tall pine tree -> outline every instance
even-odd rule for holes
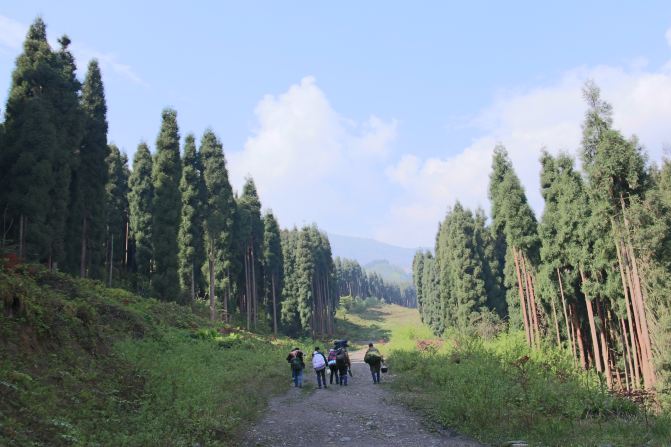
[[[181,197],[179,186],[181,175],[181,164],[179,144],[180,140],[176,117],[177,113],[171,109],[165,109],[162,114],[162,124],[156,144],[156,152],[152,170],[153,195],[152,218],[152,240],[155,268],[152,277],[152,289],[156,297],[163,300],[176,301],[179,296],[178,255],[178,246],[177,239],[180,222],[181,206]]]
[[[129,180],[129,192],[128,196],[129,206],[129,217],[131,234],[135,244],[135,261],[137,280],[137,288],[139,292],[144,293],[148,292],[153,255],[152,229],[153,191],[152,177],[153,161],[148,147],[145,143],[141,143],[135,152],[132,171]]]
[[[201,268],[205,260],[203,244],[203,206],[205,191],[199,154],[197,153],[194,135],[188,134],[185,140],[182,175],[180,183],[180,190],[182,199],[181,220],[178,236],[179,250],[179,274],[183,297],[188,298],[184,301],[193,301],[203,285]]]

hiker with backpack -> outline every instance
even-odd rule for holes
[[[288,354],[287,358],[287,362],[290,364],[292,373],[292,378],[294,382],[294,386],[297,387],[302,388],[303,373],[303,369],[305,368],[304,358],[304,354],[297,346]]]
[[[312,357],[312,361],[313,367],[317,375],[318,388],[321,389],[322,387],[322,382],[324,388],[327,389],[325,372],[327,364],[326,356],[321,352],[319,347],[315,347]]]
[[[339,378],[337,366],[336,355],[336,350],[332,348],[329,351],[329,353],[327,361],[330,372],[330,377],[329,384],[333,385],[333,380],[335,375],[336,384],[339,384]]]
[[[369,343],[369,347],[364,356],[364,362],[369,365],[373,380],[373,384],[380,384],[380,374],[381,366],[383,362],[383,358],[379,350],[373,346],[373,343]]]
[[[348,371],[351,366],[351,362],[349,356],[345,347],[341,347],[336,350],[336,366],[338,370],[339,379],[339,383],[342,387],[342,385],[347,386],[348,382]]]

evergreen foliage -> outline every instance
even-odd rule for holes
[[[137,289],[141,292],[146,292],[148,288],[152,266],[153,249],[152,240],[153,188],[152,180],[153,162],[148,146],[144,143],[140,143],[135,153],[133,163],[133,169],[129,178],[129,192],[128,196],[129,206],[129,218],[131,234],[135,244],[135,265],[137,277]]]
[[[199,154],[197,153],[194,135],[188,134],[185,140],[184,154],[182,164],[182,177],[180,183],[180,191],[182,200],[181,211],[181,219],[178,236],[179,252],[179,274],[183,300],[186,302],[195,300],[196,295],[202,291],[204,283],[201,268],[205,261],[203,242],[203,209],[205,198],[205,188]]]
[[[162,122],[156,145],[156,152],[153,164],[152,176],[153,190],[152,217],[152,234],[153,256],[155,269],[152,273],[152,287],[154,295],[162,300],[176,301],[179,296],[178,257],[178,246],[177,239],[180,222],[181,204],[179,185],[181,177],[181,165],[179,145],[180,140],[175,111],[171,109],[165,109],[162,114]]]

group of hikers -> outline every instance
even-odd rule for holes
[[[329,349],[328,355],[325,355],[317,345],[314,350],[311,359],[312,366],[317,376],[318,389],[327,388],[326,375],[326,368],[330,370],[329,383],[332,386],[335,380],[336,385],[343,386],[348,386],[348,375],[352,377],[351,366],[351,362],[347,348],[347,340],[338,340],[334,342],[334,347]],[[295,387],[302,388],[303,382],[303,371],[305,368],[305,354],[297,346],[287,355],[287,362],[291,365],[292,377]],[[369,365],[374,384],[380,384],[380,373],[383,368],[383,358],[379,350],[373,346],[370,342],[363,361]]]

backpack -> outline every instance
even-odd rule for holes
[[[291,365],[292,369],[296,370],[300,370],[303,369],[303,363],[301,358],[297,355],[291,359]]]
[[[364,358],[364,362],[368,364],[373,365],[377,364],[381,362],[382,357],[379,351],[375,349],[371,350],[369,350],[366,354]]]
[[[318,371],[319,370],[323,370],[326,365],[326,363],[323,354],[319,352],[315,352],[313,355],[312,360],[313,368]]]
[[[341,348],[336,351],[336,360],[338,363],[345,362],[346,360],[346,351],[342,348]]]
[[[328,361],[328,365],[331,366],[337,365],[336,364],[336,353],[334,352],[330,352],[332,353],[329,353]]]

